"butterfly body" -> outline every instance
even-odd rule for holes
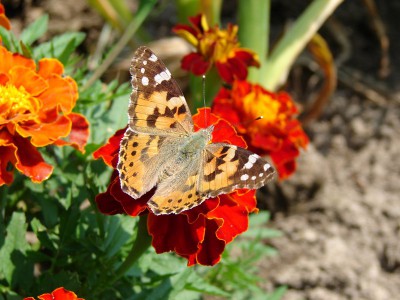
[[[267,162],[257,155],[245,149],[227,143],[211,143],[214,125],[195,131],[192,118],[189,109],[181,91],[168,70],[149,48],[141,47],[136,52],[131,66],[132,82],[133,90],[129,107],[129,126],[121,142],[118,166],[122,190],[134,198],[138,198],[157,186],[154,194],[147,204],[155,214],[165,214],[178,213],[196,206],[208,198],[217,196],[224,193],[229,193],[238,188],[257,188],[263,185],[273,177],[274,170]]]

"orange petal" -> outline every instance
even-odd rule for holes
[[[19,171],[28,177],[34,182],[38,183],[43,181],[47,179],[51,174],[53,170],[52,166],[44,162],[44,161],[41,155],[28,139],[23,138],[19,136],[14,136],[13,140],[16,147],[15,154],[17,160],[15,166]]]
[[[52,144],[61,137],[67,136],[71,132],[72,123],[70,119],[64,116],[58,116],[57,120],[52,123],[47,123],[35,124],[30,126],[18,125],[16,127],[17,132],[23,137],[31,137],[31,143],[36,147],[40,147]]]
[[[63,78],[58,75],[51,75],[47,80],[49,88],[42,93],[39,97],[43,104],[44,108],[49,109],[59,106],[64,113],[67,114],[71,112],[78,98],[78,90],[75,81],[68,77]]]
[[[61,75],[64,73],[64,67],[62,63],[56,59],[48,58],[44,58],[39,61],[39,67],[38,74],[42,76],[43,78],[47,78],[51,76],[50,75],[54,74]]]
[[[9,73],[10,75],[10,81],[15,87],[19,88],[22,86],[29,93],[33,96],[37,96],[48,88],[48,85],[44,79],[35,72],[27,67],[22,67],[18,66],[12,68]]]
[[[32,70],[36,70],[36,66],[35,62],[31,59],[29,59],[17,53],[13,53],[9,51],[4,47],[0,45],[0,73],[5,73],[7,74],[12,67],[19,66],[23,66],[28,68]]]
[[[84,148],[87,142],[89,135],[89,124],[86,118],[80,114],[74,113],[70,113],[67,117],[71,120],[72,124],[71,132],[67,138],[67,140],[63,140],[59,139],[54,144],[58,146],[70,145],[83,153],[86,152]]]

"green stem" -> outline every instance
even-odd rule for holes
[[[294,61],[321,26],[343,0],[314,0],[284,35],[274,48],[265,66],[260,73],[260,83],[267,89],[275,91],[279,88],[281,84],[285,82],[290,69],[293,65]]]
[[[127,29],[107,57],[100,66],[96,70],[82,88],[82,90],[85,90],[95,82],[109,67],[122,50],[131,39],[145,19],[151,11],[155,4],[156,4],[157,0],[141,0],[138,10],[133,19],[127,27]]]
[[[249,69],[249,74],[248,81],[260,82],[261,78],[259,77],[266,71],[264,71],[266,63],[265,63],[268,52],[269,44],[270,16],[270,0],[239,0],[238,17],[239,31],[238,36],[242,47],[248,48],[256,52],[259,57],[261,66],[260,69],[252,68]]]
[[[151,237],[148,233],[147,224],[147,215],[143,215],[139,217],[137,235],[130,252],[124,261],[116,271],[111,283],[115,282],[117,280],[125,274],[137,261],[149,247],[151,244]]]

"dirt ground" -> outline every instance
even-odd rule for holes
[[[262,285],[268,290],[285,284],[289,288],[284,300],[311,299],[372,299],[376,300],[399,299],[400,291],[400,129],[400,38],[400,1],[377,1],[378,11],[386,27],[390,43],[389,49],[390,71],[385,79],[379,76],[381,52],[377,36],[372,26],[373,22],[362,0],[346,1],[338,10],[333,21],[342,26],[340,30],[327,26],[321,31],[327,35],[338,58],[345,50],[334,37],[342,33],[347,38],[348,56],[339,69],[339,85],[320,118],[309,124],[306,129],[311,141],[307,150],[300,156],[297,173],[291,178],[269,189],[269,195],[260,204],[273,212],[273,220],[268,226],[282,230],[284,236],[267,242],[280,250],[277,256],[261,262],[260,275],[266,280]],[[54,34],[66,30],[81,30],[88,33],[87,49],[92,48],[102,26],[102,20],[85,5],[74,1],[43,1],[16,1],[12,3],[17,9],[24,8],[23,19],[26,23],[44,12],[50,13],[50,28]],[[301,8],[290,5],[290,1],[273,1],[273,22],[278,22],[297,15]],[[24,23],[16,23],[16,29]]]

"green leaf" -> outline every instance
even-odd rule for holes
[[[26,28],[23,31],[20,37],[23,42],[28,45],[30,45],[38,39],[43,36],[43,34],[47,31],[48,25],[48,15],[43,15],[36,20],[30,25]]]
[[[67,63],[66,59],[69,59],[70,54],[81,44],[85,37],[85,33],[75,32],[68,32],[55,37],[51,41],[44,43],[40,45],[34,49],[34,54],[37,59],[45,57],[54,57],[59,59],[63,64]]]
[[[3,45],[8,49],[11,49],[12,42],[11,41],[12,37],[12,33],[6,29],[4,27],[0,26],[0,36],[2,40]]]
[[[278,300],[282,299],[282,298],[286,292],[287,288],[287,286],[282,286],[278,288],[271,294],[268,294],[266,298],[264,299],[269,300]]]
[[[14,212],[8,225],[6,231],[6,236],[4,245],[0,250],[0,273],[2,273],[7,282],[14,287],[21,286],[25,288],[29,287],[33,279],[33,265],[27,261],[26,252],[30,247],[25,238],[26,232],[26,223],[25,214],[18,212]]]

